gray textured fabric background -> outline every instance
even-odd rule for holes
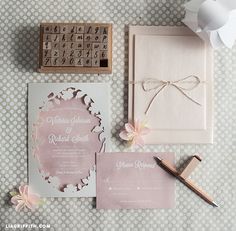
[[[27,180],[27,83],[32,82],[109,82],[111,87],[111,103],[112,151],[125,150],[117,135],[127,118],[127,87],[122,83],[127,77],[128,40],[127,25],[181,25],[181,20],[185,13],[181,6],[184,1],[180,0],[115,0],[0,0],[0,119],[1,123],[0,142],[1,147],[0,160],[0,220],[1,230],[8,230],[5,224],[17,224],[21,223],[32,224],[50,224],[51,228],[46,230],[67,231],[76,230],[133,230],[204,231],[236,231],[236,175],[235,118],[236,110],[235,106],[236,94],[236,47],[232,50],[225,49],[215,52],[214,99],[215,104],[214,121],[214,145],[161,145],[144,147],[144,151],[174,151],[176,155],[176,162],[179,167],[191,154],[200,153],[204,159],[192,176],[197,183],[214,196],[220,207],[212,208],[181,184],[176,183],[176,208],[167,210],[125,210],[117,211],[105,210],[97,211],[94,207],[94,200],[82,198],[49,198],[44,205],[34,212],[24,211],[17,213],[9,203],[8,192]],[[101,22],[113,23],[113,75],[49,74],[40,74],[36,72],[39,31],[39,25],[41,21],[48,22],[58,21]]]

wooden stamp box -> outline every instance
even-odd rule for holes
[[[39,72],[48,73],[103,73],[107,74],[112,73],[112,24],[88,23],[42,23],[40,26],[40,36],[39,59]]]

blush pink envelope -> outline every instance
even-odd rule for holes
[[[121,153],[99,153],[96,160],[97,178],[96,188],[97,192],[96,205],[96,209],[124,209],[157,208],[173,208],[175,205],[175,178],[168,174],[159,166],[157,164],[153,157],[158,156],[168,161],[173,164],[175,158],[174,153]]]

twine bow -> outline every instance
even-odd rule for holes
[[[166,81],[162,80],[154,79],[149,78],[144,80],[141,82],[143,90],[146,92],[152,91],[153,90],[157,90],[157,91],[149,103],[147,108],[145,112],[146,115],[158,94],[167,87],[170,86],[174,87],[182,94],[188,99],[192,101],[194,103],[200,106],[202,105],[188,95],[185,91],[189,91],[195,89],[199,85],[201,81],[200,81],[199,77],[192,75],[191,75],[184,78],[174,81]],[[191,84],[191,85],[184,87],[179,84],[184,84],[186,83]]]

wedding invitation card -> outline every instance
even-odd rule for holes
[[[35,83],[29,84],[28,95],[28,119],[29,170],[29,183],[33,190],[44,197],[92,197],[96,196],[96,190],[95,153],[104,152],[109,147],[109,125],[108,127],[109,115],[108,106],[109,98],[108,85],[100,83]]]
[[[96,208],[101,209],[128,209],[151,208],[173,208],[175,205],[175,178],[162,169],[155,161],[154,155],[167,160],[174,165],[174,153],[123,153],[98,153],[96,157],[97,167],[97,189]]]
[[[184,27],[166,27],[144,26],[130,26],[129,56],[129,118],[131,121],[144,118],[147,122],[151,132],[143,138],[146,144],[177,143],[213,143],[213,99],[212,95],[213,81],[213,53],[211,47],[207,46],[200,38],[189,29]]]

